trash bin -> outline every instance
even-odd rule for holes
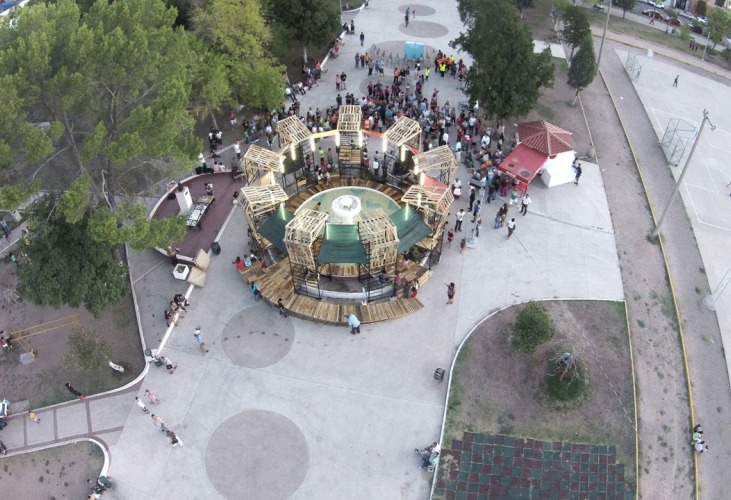
[[[211,245],[211,252],[212,250],[213,254],[218,255],[220,254],[221,250],[220,244],[217,242],[213,242]]]

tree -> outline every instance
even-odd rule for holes
[[[307,50],[311,43],[325,44],[331,40],[340,25],[340,13],[338,8],[331,0],[299,0],[295,2],[288,0],[268,0],[274,16],[275,23],[280,23],[286,26],[302,46],[304,63],[308,61]]]
[[[717,8],[712,10],[708,16],[708,27],[710,39],[714,42],[712,48],[715,48],[717,43],[721,41],[726,36],[731,35],[731,12],[725,9],[719,9]]]
[[[450,43],[452,47],[470,53],[474,61],[467,74],[465,91],[472,100],[478,101],[487,116],[502,121],[510,117],[526,115],[536,104],[542,87],[552,85],[554,77],[550,49],[538,54],[533,54],[533,41],[530,31],[520,20],[514,8],[503,0],[461,0],[457,6],[467,31],[460,33],[459,37]]]
[[[519,12],[521,20],[522,18],[523,20],[523,11],[528,8],[533,8],[535,5],[535,0],[512,0]]]
[[[590,26],[588,18],[583,9],[571,4],[566,10],[564,17],[564,28],[562,31],[562,36],[571,45],[570,62],[573,58],[575,48],[579,46],[587,36],[591,34]]]
[[[206,5],[195,10],[193,24],[195,31],[207,45],[212,53],[220,55],[223,59],[229,84],[235,96],[245,102],[249,107],[271,109],[280,107],[284,98],[284,67],[278,64],[268,55],[267,47],[270,41],[270,32],[261,14],[261,6],[258,0],[210,0]]]
[[[73,330],[67,342],[70,349],[65,358],[65,364],[72,366],[77,366],[83,369],[95,370],[107,365],[111,357],[111,350],[105,340],[96,332],[82,327],[78,327]]]
[[[596,56],[594,50],[592,34],[588,34],[581,43],[575,58],[572,59],[568,74],[567,84],[576,90],[575,98],[572,106],[578,98],[579,92],[591,84],[596,73]]]
[[[88,225],[91,215],[91,208],[80,209],[74,199],[85,186],[78,186],[78,190],[65,199],[65,195],[49,194],[39,199],[31,206],[29,217],[30,236],[29,243],[21,242],[21,251],[29,256],[31,264],[18,267],[19,291],[23,298],[40,305],[49,305],[57,308],[64,304],[76,307],[83,305],[97,317],[109,305],[119,303],[129,290],[126,266],[112,259],[112,244],[95,240],[89,237]]]
[[[617,0],[618,2],[618,6],[622,7],[623,13],[623,19],[624,19],[628,10],[632,10],[635,6],[637,2],[637,0]]]
[[[699,0],[696,5],[695,10],[697,15],[700,16],[705,16],[707,13],[707,2],[704,0]]]

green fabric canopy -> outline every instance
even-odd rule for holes
[[[364,264],[368,262],[367,256],[360,238],[357,224],[327,224],[323,235],[322,242],[317,258],[318,264],[333,263],[344,264],[348,263],[357,264]]]
[[[400,254],[408,250],[415,244],[422,239],[431,234],[432,230],[422,219],[420,215],[416,212],[407,204],[402,208],[388,217],[393,222],[397,229],[397,233],[400,240],[398,250]]]
[[[282,205],[276,209],[262,225],[258,228],[258,232],[269,241],[284,254],[288,254],[286,246],[284,242],[285,230],[285,226],[294,218],[294,214]]]

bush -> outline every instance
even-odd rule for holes
[[[588,394],[589,386],[588,374],[578,362],[574,360],[573,368],[570,376],[562,377],[562,370],[557,370],[554,363],[549,364],[549,372],[546,374],[543,386],[543,390],[549,399],[563,402],[570,401],[575,403],[583,400],[584,396]]]
[[[555,325],[542,306],[539,303],[531,302],[518,314],[517,321],[513,326],[514,344],[516,349],[522,352],[530,353],[534,352],[541,345],[552,338],[555,332]]]

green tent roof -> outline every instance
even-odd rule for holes
[[[360,238],[357,224],[327,224],[324,232],[321,246],[317,258],[318,264],[333,263],[344,263],[363,264],[368,262],[367,257]]]
[[[258,229],[258,232],[280,250],[283,254],[287,255],[287,249],[284,243],[285,225],[294,218],[294,214],[281,204]]]
[[[410,249],[412,246],[432,232],[431,228],[423,221],[420,215],[416,212],[407,204],[402,208],[388,217],[396,226],[399,239],[399,245],[398,252],[402,253]]]

